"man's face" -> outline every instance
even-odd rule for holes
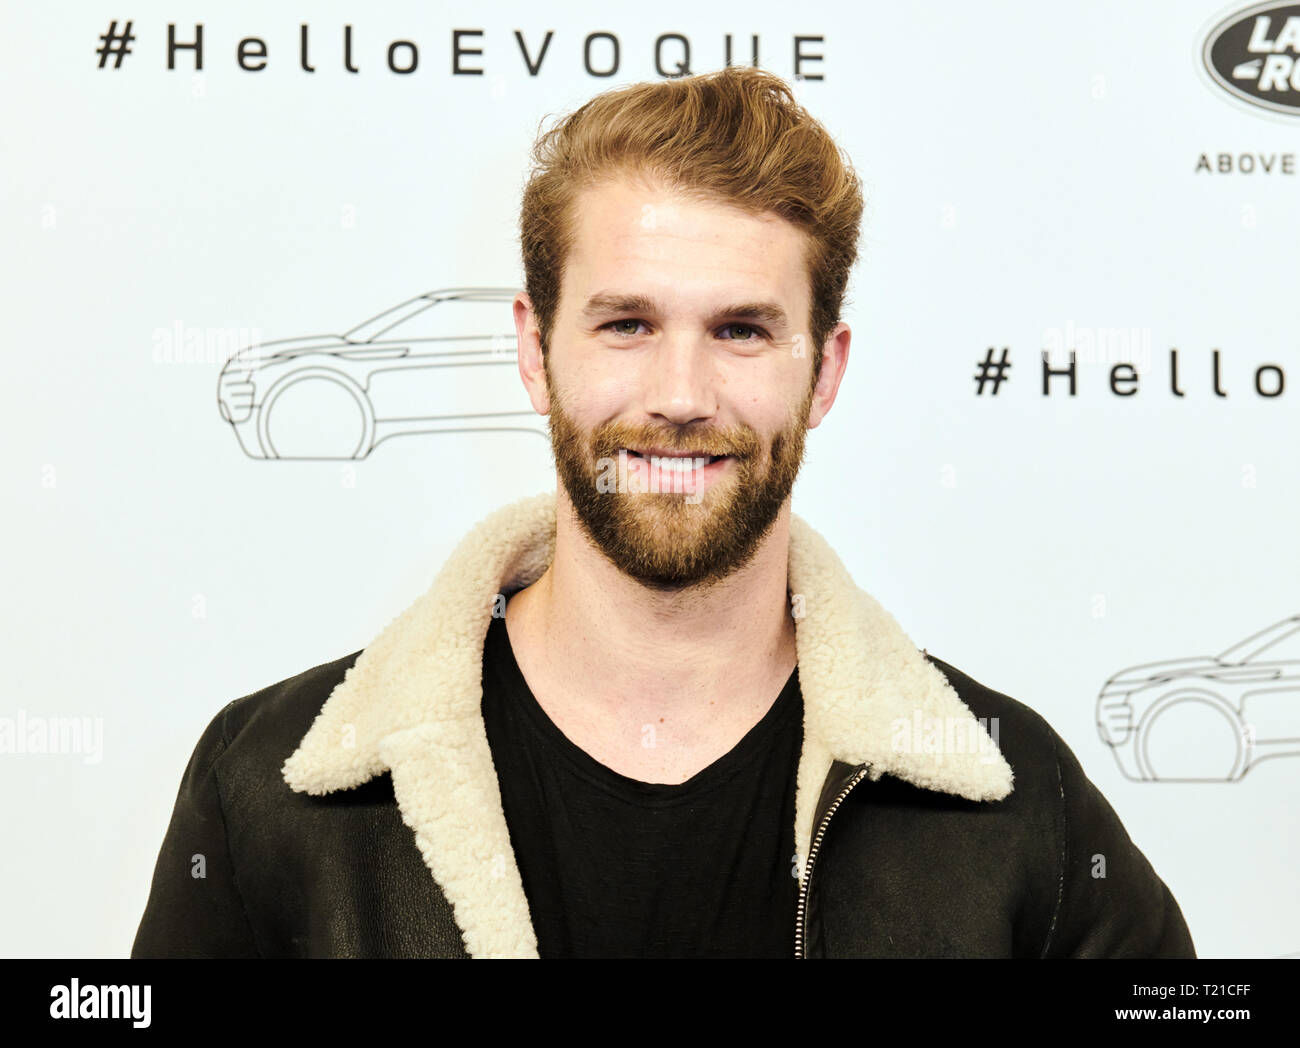
[[[546,364],[551,439],[563,488],[589,538],[620,570],[650,586],[668,590],[720,581],[747,563],[788,499],[801,463],[813,394],[808,322],[810,302],[801,231],[773,214],[756,217],[723,205],[693,201],[663,187],[624,179],[584,192],[576,209],[575,243],[566,267]]]

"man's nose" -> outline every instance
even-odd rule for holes
[[[717,411],[715,363],[704,340],[690,335],[665,333],[654,352],[646,361],[646,371],[642,376],[645,411],[679,425],[713,417]]]

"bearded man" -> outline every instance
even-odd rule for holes
[[[919,649],[790,505],[807,438],[832,408],[849,359],[851,331],[840,317],[863,207],[860,182],[842,152],[778,77],[747,67],[600,94],[538,138],[520,219],[526,290],[513,300],[520,377],[537,412],[549,418],[557,491],[504,506],[465,537],[428,591],[363,650],[232,702],[208,727],[187,769],[132,955],[542,957],[1010,957],[1195,956],[1180,908],[1065,744],[1041,716]],[[189,856],[206,855],[206,878],[190,878]]]

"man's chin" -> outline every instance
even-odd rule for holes
[[[735,573],[749,561],[762,535],[750,533],[746,542],[743,538],[756,522],[740,520],[734,498],[728,495],[734,481],[730,477],[702,493],[698,502],[687,501],[691,496],[678,493],[610,493],[601,497],[612,500],[596,515],[588,517],[576,506],[585,531],[610,562],[626,575],[654,589],[675,590],[715,583]],[[776,516],[774,512],[761,533],[766,534]]]
[[[697,503],[686,501],[691,497],[678,494],[643,496],[616,496],[625,503],[617,507],[616,513],[630,545],[663,556],[662,551],[681,550],[683,560],[699,559],[700,548],[712,538],[729,530],[726,501],[706,492]]]

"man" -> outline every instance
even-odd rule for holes
[[[773,75],[739,67],[600,95],[539,139],[520,217],[527,289],[514,300],[520,374],[537,411],[549,417],[558,490],[502,508],[464,539],[429,590],[363,650],[230,703],[205,731],[185,774],[133,956],[1194,956],[1180,908],[1063,742],[1038,714],[918,649],[790,504],[806,436],[830,411],[849,358],[850,328],[838,319],[862,213],[860,183],[827,134]]]

